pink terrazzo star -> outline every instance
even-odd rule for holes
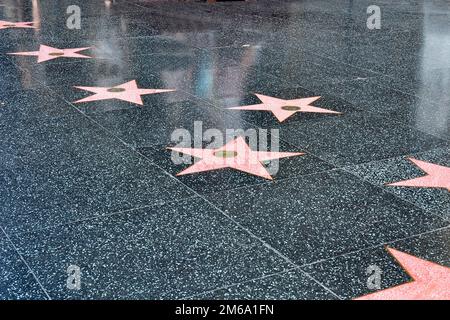
[[[35,28],[37,27],[33,26],[34,22],[11,22],[0,20],[0,30],[4,29],[17,28]]]
[[[390,248],[387,248],[390,254],[395,258],[405,271],[409,274],[413,281],[360,297],[354,300],[450,300],[450,268],[436,264]]]
[[[55,48],[48,46],[44,45],[40,45],[39,51],[26,52],[8,53],[12,55],[33,56],[38,56],[38,63],[44,62],[50,60],[60,58],[82,58],[87,59],[91,58],[91,57],[77,53],[80,51],[83,51],[91,48],[89,47],[83,48],[61,49]]]
[[[79,103],[95,101],[99,100],[116,99],[134,103],[139,105],[143,105],[141,95],[155,94],[159,93],[170,92],[176,91],[173,89],[141,89],[137,87],[136,79],[114,87],[86,87],[76,86],[75,88],[88,91],[95,93],[94,95],[81,99],[73,103]]]
[[[258,104],[245,106],[233,107],[228,109],[241,110],[264,111],[268,111],[272,112],[279,121],[282,122],[293,115],[298,112],[315,113],[342,114],[338,112],[321,108],[312,106],[311,103],[312,103],[320,98],[320,96],[316,97],[303,98],[290,100],[285,100],[264,95],[260,94],[255,94],[262,102],[262,104]]]
[[[428,188],[441,188],[446,189],[450,192],[450,167],[447,167],[411,158],[407,158],[427,174],[425,176],[393,183],[387,184],[389,186],[417,187]]]
[[[239,137],[220,148],[216,149],[182,148],[167,148],[174,151],[190,155],[202,159],[178,174],[176,176],[227,168],[231,168],[271,180],[273,179],[261,162],[288,157],[304,155],[304,153],[282,152],[276,152],[254,151],[253,152],[242,137]]]

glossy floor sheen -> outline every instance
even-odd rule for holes
[[[221,2],[214,4],[195,1],[0,0],[0,21],[35,23],[0,29],[0,299],[343,299],[387,297],[448,298],[450,251],[450,3],[446,1],[377,1],[382,13],[380,30],[368,30],[366,9],[373,1],[334,0]],[[174,147],[172,132],[183,128],[194,135],[195,121],[201,121],[201,130],[266,129],[270,139],[281,138],[279,152],[293,153],[279,160],[279,173],[266,173],[262,163],[242,171],[236,166],[215,170],[218,165],[190,168],[189,164],[174,164],[169,147]],[[81,30],[71,30],[66,27],[68,5],[79,5],[82,16]],[[70,266],[81,269],[81,289],[68,285]],[[305,113],[307,105],[323,109],[326,113]],[[288,100],[290,113],[282,111],[278,99]],[[374,272],[380,272],[379,286],[373,286]],[[258,105],[260,110],[231,107]],[[133,96],[121,93],[122,89],[136,90]],[[316,97],[304,105],[296,99]],[[423,182],[427,173],[437,179]],[[438,284],[432,285],[435,274],[439,274]],[[186,148],[203,148],[203,142]]]

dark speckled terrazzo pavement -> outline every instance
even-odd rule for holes
[[[203,1],[100,1],[62,0],[30,1],[0,0],[0,21],[34,21],[38,29],[0,29],[0,299],[353,299],[379,290],[368,286],[368,267],[376,265],[382,272],[380,290],[412,281],[409,275],[386,250],[387,246],[450,268],[450,189],[390,186],[386,184],[420,177],[427,174],[407,158],[411,158],[450,168],[450,6],[448,1],[376,1],[382,11],[381,30],[368,30],[366,9],[373,1],[345,1],[335,0],[220,2],[208,4]],[[176,144],[171,134],[179,128],[193,133],[196,121],[202,121],[202,130],[255,129],[280,142],[279,152],[303,152],[302,156],[281,159],[272,180],[229,168],[180,176],[176,175],[190,165],[174,163],[166,147]],[[271,112],[234,110],[228,108],[261,103],[256,93],[286,100],[320,96],[312,105],[341,114],[296,113],[281,123]],[[113,87],[135,79],[140,88],[177,89],[171,92],[141,96],[143,106],[119,99],[73,103],[92,94],[74,86]],[[36,56],[7,55],[14,52],[37,51],[42,44],[58,48],[84,48],[91,59],[60,58],[38,64]],[[79,5],[82,16],[81,30],[71,30],[66,27],[68,5]],[[78,266],[81,271],[81,289],[67,287],[68,266]]]

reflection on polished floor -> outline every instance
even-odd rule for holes
[[[375,299],[422,298],[450,299],[450,3],[446,1],[376,1],[381,10],[379,30],[368,27],[370,1],[328,0],[221,2],[210,4],[205,1],[95,0],[0,0],[0,299]],[[243,136],[227,136],[232,129],[244,132]],[[257,144],[245,133],[256,133]],[[79,7],[81,27],[76,26]]]

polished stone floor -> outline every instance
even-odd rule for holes
[[[328,0],[221,2],[210,4],[203,1],[0,0],[0,299],[285,299],[450,298],[450,2],[418,0],[376,1],[381,10],[380,30],[367,28],[368,8],[374,1]],[[224,133],[231,129],[253,130],[271,141],[269,150],[251,148],[251,154],[265,157],[254,165],[231,163],[235,155],[223,145],[250,141],[227,139],[210,149],[202,139],[209,132]],[[206,147],[210,151],[200,164],[175,163],[173,155],[191,155]],[[75,4],[81,9],[81,28],[69,29],[67,8]],[[193,137],[181,152],[169,150],[178,146],[174,134],[181,131]],[[226,155],[227,169],[217,161],[218,152]],[[268,170],[275,159],[279,170]]]

